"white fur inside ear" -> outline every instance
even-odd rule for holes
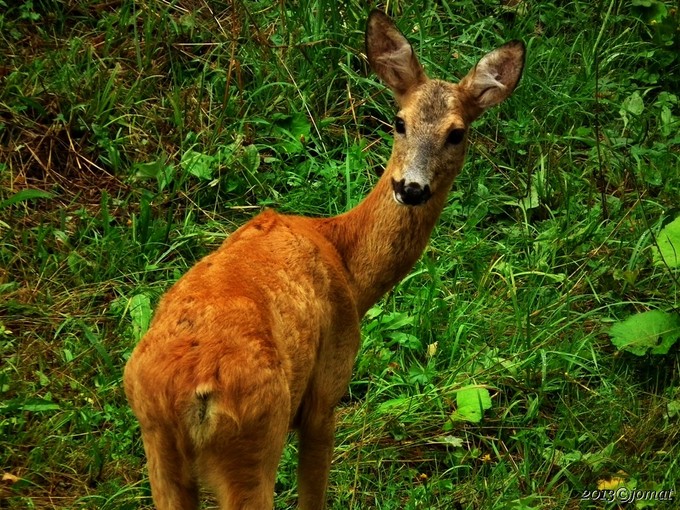
[[[414,81],[418,78],[417,73],[412,63],[412,50],[409,44],[403,44],[398,48],[382,55],[376,57],[376,63],[381,66],[393,76],[398,77],[401,81],[410,82]]]
[[[500,82],[501,76],[498,72],[497,68],[487,65],[481,65],[477,67],[475,78],[475,86],[484,93],[487,90],[491,88],[497,88],[502,91],[506,89],[506,85]]]
[[[512,93],[522,73],[524,57],[524,47],[520,41],[512,41],[484,56],[477,65],[460,83],[463,88],[468,90],[471,97],[479,108],[484,110],[501,102]]]

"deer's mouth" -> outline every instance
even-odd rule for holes
[[[432,193],[429,185],[422,186],[416,182],[405,183],[405,178],[398,181],[392,179],[393,196],[396,201],[402,205],[415,206],[422,205],[428,201],[432,197]]]

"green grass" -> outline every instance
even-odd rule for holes
[[[424,255],[409,276],[370,311],[363,324],[363,342],[350,388],[340,407],[328,503],[329,509],[541,509],[610,508],[602,502],[580,501],[582,493],[617,475],[631,488],[680,491],[680,357],[677,343],[667,354],[638,356],[616,349],[607,333],[612,325],[647,309],[678,314],[680,272],[654,259],[660,230],[680,214],[680,39],[674,2],[522,2],[504,8],[496,0],[454,2],[390,3],[391,10],[432,76],[458,80],[485,52],[507,40],[521,37],[528,46],[527,70],[515,95],[475,124],[467,163]],[[250,2],[38,0],[14,2],[0,1],[0,304],[0,469],[15,478],[0,483],[0,508],[152,508],[138,428],[123,396],[120,373],[162,293],[192,264],[263,207],[310,215],[333,215],[351,208],[367,193],[389,154],[394,103],[361,56],[367,8],[360,2]],[[492,404],[479,423],[453,420],[460,389],[470,385],[488,389]],[[282,458],[277,486],[277,509],[295,506],[296,444],[292,440]],[[668,502],[646,502],[651,507],[672,508]]]

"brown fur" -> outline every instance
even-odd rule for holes
[[[199,479],[215,490],[222,509],[272,509],[276,470],[289,428],[297,429],[300,440],[298,479],[300,509],[323,509],[333,446],[335,406],[345,392],[359,345],[360,320],[369,307],[409,271],[424,249],[453,180],[463,164],[465,143],[449,148],[444,141],[452,128],[465,128],[484,108],[477,99],[483,94],[488,104],[488,90],[478,90],[473,71],[458,85],[427,79],[404,37],[384,14],[375,11],[370,17],[367,35],[368,55],[382,79],[395,91],[407,129],[406,136],[398,137],[386,170],[376,187],[359,206],[339,217],[319,219],[280,215],[271,211],[264,212],[233,233],[218,250],[200,261],[169,290],[160,303],[150,329],[134,351],[125,369],[124,383],[129,402],[140,423],[154,501],[160,510],[197,508]],[[407,166],[420,165],[432,189],[432,198],[421,206],[405,206],[394,199],[391,181],[400,179]],[[508,84],[502,92],[491,91],[502,99],[511,93],[520,75],[524,49],[516,45],[493,56]],[[491,71],[485,68],[483,87],[487,87]]]

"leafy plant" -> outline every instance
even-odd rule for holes
[[[657,243],[654,253],[654,262],[658,265],[666,265],[670,268],[675,268],[680,267],[680,216],[662,228],[657,237]]]
[[[461,420],[476,423],[481,421],[485,411],[491,409],[492,405],[491,399],[488,389],[477,386],[467,386],[456,391],[456,410],[450,415],[450,420]],[[446,430],[452,427],[445,425],[444,429]]]
[[[618,348],[639,356],[649,353],[654,354],[667,354],[670,349],[680,337],[680,315],[656,310],[636,314],[621,322],[614,324],[609,331],[612,343]]]
[[[139,340],[147,330],[151,321],[152,312],[150,304],[150,299],[148,295],[144,294],[137,294],[130,299],[129,308],[129,312],[132,319],[135,339]]]

